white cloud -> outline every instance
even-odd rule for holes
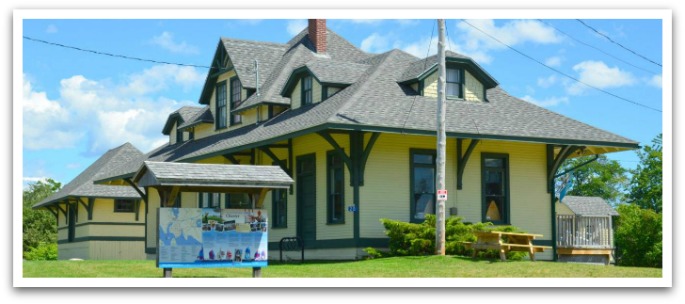
[[[589,60],[576,64],[572,69],[578,73],[578,79],[583,83],[602,89],[626,86],[634,84],[636,80],[631,73],[621,70],[617,67],[610,67],[601,61],[593,61]],[[580,83],[575,83],[567,87],[568,93],[576,95],[584,92],[588,87]]]
[[[660,75],[654,75],[654,76],[650,78],[647,80],[647,84],[658,88],[662,88],[662,76]]]
[[[362,41],[360,47],[363,51],[373,53],[379,53],[383,52],[388,51],[389,42],[389,38],[378,33],[373,33]]]
[[[194,101],[179,101],[158,95],[161,90],[178,87],[196,88],[202,84],[199,72],[192,67],[181,67],[166,65],[158,65],[127,77],[120,83],[115,83],[109,80],[91,80],[79,74],[60,81],[60,97],[55,100],[48,99],[45,92],[35,92],[24,76],[23,126],[24,146],[28,149],[53,149],[73,147],[78,143],[87,143],[86,155],[99,156],[106,151],[127,142],[146,152],[167,141],[167,137],[161,134],[161,129],[170,113],[185,105],[198,106]]]
[[[558,56],[552,56],[554,57],[550,57],[545,60],[545,64],[552,67],[557,67],[561,66],[562,58]]]
[[[159,46],[174,53],[191,54],[195,54],[199,53],[199,49],[196,47],[188,44],[184,41],[179,43],[174,40],[173,34],[165,31],[158,36],[156,36],[151,39],[151,43]]]
[[[542,100],[538,100],[529,95],[527,95],[520,98],[522,99],[542,107],[550,107],[555,106],[561,104],[566,104],[569,102],[568,97],[552,97]]]
[[[350,19],[350,20],[352,23],[361,24],[371,25],[378,24],[382,22],[382,19]]]
[[[554,29],[534,20],[517,20],[508,22],[497,26],[493,19],[481,19],[477,20],[465,20],[472,25],[461,22],[457,22],[456,26],[459,33],[455,43],[458,47],[457,52],[470,56],[475,60],[484,63],[492,62],[491,51],[501,50],[507,48],[502,43],[512,46],[525,43],[548,44],[559,43],[563,39],[555,33]],[[501,43],[494,40],[482,32],[484,32],[498,39]]]
[[[24,177],[21,179],[25,182],[31,183],[34,182],[39,182],[39,181],[43,182],[47,181],[48,178],[46,177]]]
[[[22,102],[23,126],[23,143],[26,148],[31,150],[42,149],[56,149],[73,147],[83,134],[70,128],[65,132],[64,127],[72,124],[72,118],[69,112],[57,101],[48,99],[45,92],[34,92],[30,83],[24,76],[23,85],[23,98]]]
[[[286,29],[289,34],[289,35],[294,36],[300,33],[304,28],[308,27],[308,21],[303,19],[298,19],[294,20],[290,20],[287,22]]]
[[[538,78],[537,81],[538,86],[545,88],[549,88],[550,87],[559,81],[559,78],[555,75],[550,75],[549,77],[543,78]]]
[[[49,24],[51,25],[48,25],[45,31],[46,33],[51,34],[59,32],[58,31],[58,27],[53,24]]]

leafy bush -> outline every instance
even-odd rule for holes
[[[380,219],[386,230],[386,235],[390,237],[389,244],[389,255],[394,256],[422,256],[435,254],[435,232],[436,220],[435,215],[428,214],[423,223],[409,223],[395,220],[385,219]],[[461,217],[448,217],[445,223],[445,246],[446,254],[450,255],[473,256],[473,250],[465,247],[463,242],[475,242],[476,238],[473,232],[490,230],[503,231],[522,232],[517,227],[511,226],[494,227],[492,223],[481,223],[467,224],[463,223]],[[486,250],[478,252],[478,257],[485,258],[499,258],[499,253],[495,250]],[[508,252],[507,258],[513,260],[520,260],[527,254],[522,252]]]
[[[615,243],[617,250],[616,264],[622,266],[662,267],[662,215],[649,209],[642,209],[636,205],[631,204],[629,205],[620,205],[617,209],[619,216],[615,233]]]
[[[30,248],[28,251],[23,253],[24,259],[29,260],[57,260],[58,256],[58,247],[56,243],[44,243],[34,247]]]

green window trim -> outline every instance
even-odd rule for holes
[[[136,211],[134,209],[135,205],[135,201],[131,199],[116,199],[115,198],[113,206],[114,204],[113,212],[116,213],[132,213]]]
[[[228,112],[227,107],[227,83],[224,79],[224,81],[218,82],[215,89],[215,130],[223,129],[227,127],[227,116]]]
[[[436,150],[422,149],[410,149],[410,201],[409,208],[410,222],[415,223],[420,223],[424,221],[426,213],[435,214],[435,200],[436,196],[435,192]],[[417,182],[417,178],[425,177],[424,178]],[[418,211],[423,209],[423,213]]]
[[[183,133],[182,131],[177,129],[176,132],[176,143],[182,143],[183,141]]]
[[[272,208],[271,212],[272,216],[272,221],[271,228],[287,228],[287,213],[288,193],[288,189],[272,189]],[[280,165],[283,170],[287,172],[287,160],[284,159],[279,162],[273,162],[272,165]]]
[[[511,224],[510,213],[510,166],[508,154],[483,152],[481,155],[481,166],[482,190],[481,195],[482,199],[481,222],[491,222],[496,225],[507,225]]]
[[[312,91],[313,83],[313,77],[309,75],[306,76],[302,78],[301,95],[301,104],[302,106],[309,105],[313,103],[313,95]]]
[[[236,76],[230,79],[230,105],[231,109],[236,109],[242,102],[242,85],[239,78]],[[233,125],[242,123],[242,116],[238,114],[230,114],[230,125]]]
[[[345,224],[345,186],[344,163],[341,157],[335,150],[327,151],[327,224]]]

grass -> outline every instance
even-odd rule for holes
[[[302,264],[281,264],[272,262],[262,270],[262,278],[658,278],[662,277],[662,268],[625,267],[541,261],[516,261],[482,260],[453,256],[427,256],[425,257],[396,257],[357,261],[333,262],[306,262]],[[156,267],[154,261],[23,261],[23,278],[162,278],[162,270]],[[173,278],[245,278],[252,277],[252,268],[204,268],[182,269],[173,269]]]

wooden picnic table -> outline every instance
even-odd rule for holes
[[[499,231],[478,231],[474,233],[477,238],[476,243],[465,243],[466,246],[474,249],[473,257],[476,257],[478,250],[497,250],[502,261],[506,261],[506,254],[510,251],[523,251],[528,252],[531,261],[535,261],[535,252],[542,252],[546,249],[551,249],[551,246],[542,246],[533,244],[533,240],[544,235],[540,234],[520,233]]]

